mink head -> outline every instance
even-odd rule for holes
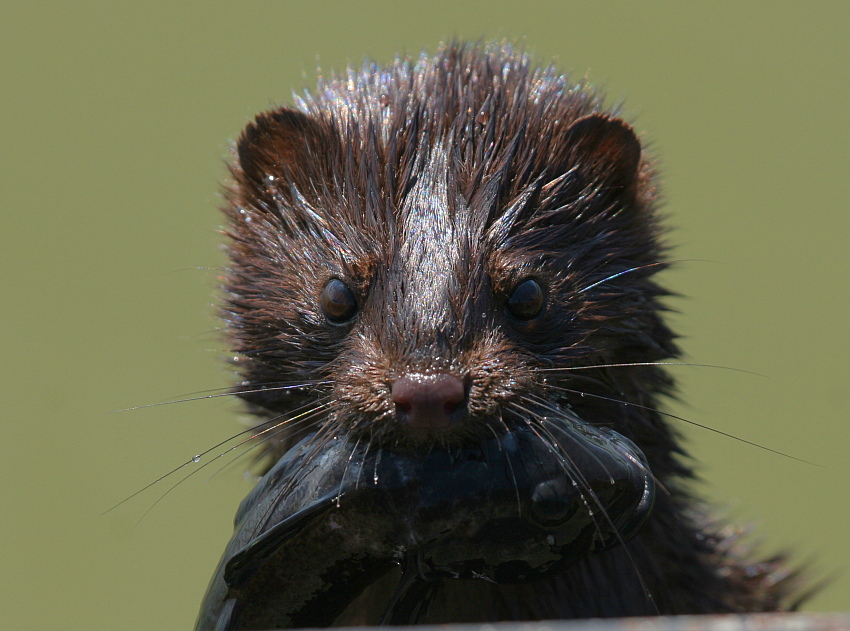
[[[243,380],[237,391],[261,417],[287,420],[287,435],[318,427],[393,444],[471,440],[553,410],[568,411],[591,423],[611,426],[650,449],[660,441],[658,418],[640,412],[670,387],[668,378],[657,366],[609,366],[653,362],[676,354],[672,335],[659,317],[661,291],[651,278],[663,265],[653,205],[656,195],[652,169],[632,128],[602,105],[600,96],[547,68],[537,68],[510,46],[447,45],[433,57],[397,61],[385,67],[369,64],[322,83],[293,107],[264,112],[246,127],[237,144],[227,208],[230,242],[225,317]]]

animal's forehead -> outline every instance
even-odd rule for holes
[[[446,301],[454,282],[461,259],[462,250],[459,238],[463,231],[456,223],[463,220],[465,206],[457,198],[451,200],[447,176],[447,160],[445,151],[437,145],[422,160],[416,182],[406,196],[400,209],[400,239],[397,264],[397,270],[404,279],[405,288],[404,293],[415,299],[424,314],[442,319]]]

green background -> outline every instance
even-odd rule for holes
[[[813,578],[836,576],[807,606],[809,610],[850,609],[850,481],[847,390],[850,316],[848,190],[850,3],[683,3],[455,2],[284,2],[4,3],[0,28],[2,272],[2,495],[0,626],[5,629],[188,629],[227,537],[237,504],[250,488],[237,465],[210,479],[211,466],[167,496],[139,521],[168,485],[164,483],[101,517],[106,508],[237,429],[237,404],[222,398],[118,413],[114,410],[166,400],[228,384],[213,305],[220,254],[218,193],[229,143],[253,114],[314,83],[316,66],[338,69],[367,55],[384,62],[398,51],[417,52],[449,37],[523,37],[538,59],[607,85],[612,102],[620,99],[661,160],[671,240],[682,263],[666,274],[666,284],[685,296],[671,302],[689,361],[757,371],[768,378],[705,368],[677,368],[683,400],[669,409],[695,421],[819,464],[818,468],[681,424],[705,481],[699,489],[718,503],[718,511],[752,525],[762,550],[792,549],[796,563],[810,563]]]

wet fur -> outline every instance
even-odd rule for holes
[[[794,582],[778,559],[753,562],[730,529],[712,523],[686,487],[692,473],[675,431],[657,409],[674,384],[660,365],[624,365],[676,358],[674,336],[662,319],[664,291],[652,279],[665,263],[655,209],[657,193],[653,166],[630,127],[602,105],[602,97],[586,85],[572,84],[552,68],[539,69],[512,46],[452,44],[414,61],[400,59],[386,67],[369,64],[324,82],[297,102],[297,109],[282,108],[257,116],[239,139],[227,207],[230,240],[225,317],[243,379],[237,390],[268,429],[263,452],[272,462],[302,433],[319,426],[322,437],[338,433],[373,444],[470,441],[514,423],[529,422],[527,411],[555,410],[622,433],[641,447],[662,490],[644,530],[625,546],[590,557],[558,576],[516,586],[443,579],[425,622],[539,619],[779,610],[787,607]],[[415,436],[394,424],[388,384],[403,373],[449,371],[469,382],[469,419],[462,427],[434,436]],[[536,278],[546,290],[546,310],[527,324],[505,317],[504,304],[513,286],[526,277]],[[359,313],[348,326],[329,324],[318,305],[322,288],[331,277],[346,281],[358,301]],[[370,624],[392,596],[398,577],[389,575],[365,591],[338,622]]]

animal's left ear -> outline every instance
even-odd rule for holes
[[[240,178],[245,186],[266,190],[268,177],[279,177],[304,188],[311,180],[322,175],[323,160],[331,150],[327,129],[318,120],[299,111],[285,107],[258,115],[244,130],[237,144],[237,153]]]
[[[577,120],[566,130],[565,145],[570,147],[571,164],[577,167],[584,181],[607,187],[616,187],[628,194],[635,194],[641,157],[641,145],[632,128],[620,119],[601,114],[593,114]]]

